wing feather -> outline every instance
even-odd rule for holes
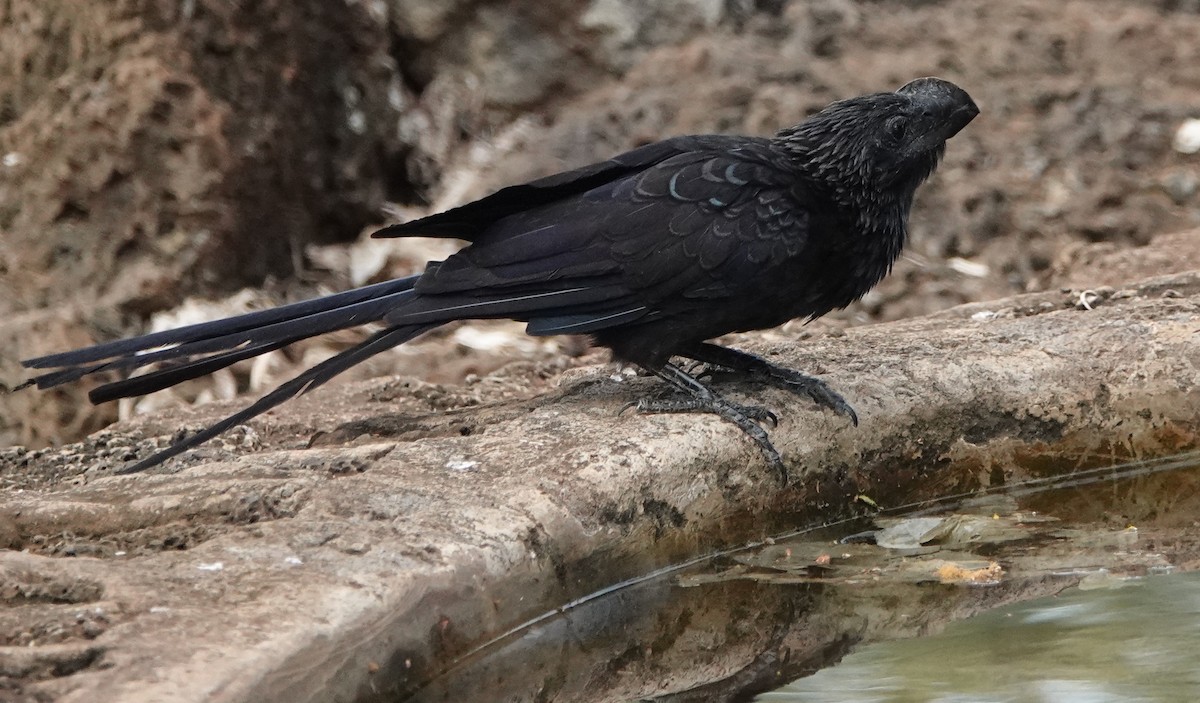
[[[691,303],[746,295],[758,290],[764,272],[802,253],[807,241],[808,214],[795,195],[795,173],[766,140],[731,148],[720,141],[681,152],[679,145],[646,153],[654,157],[630,159],[638,168],[613,176],[613,169],[581,170],[584,175],[556,180],[549,188],[574,188],[599,172],[608,179],[586,190],[497,218],[473,234],[471,245],[428,270],[416,286],[416,297],[385,318],[389,324],[421,324],[461,317],[511,317],[527,321],[531,335],[597,331],[695,309]]]

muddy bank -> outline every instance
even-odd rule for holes
[[[449,658],[557,604],[689,555],[861,508],[858,494],[892,505],[1137,457],[1164,456],[1195,447],[1200,404],[1200,273],[1192,272],[1096,291],[1056,291],[961,307],[934,316],[859,328],[798,341],[779,332],[742,340],[747,348],[825,376],[855,404],[863,421],[858,429],[781,392],[728,387],[778,409],[783,420],[772,436],[788,462],[790,485],[781,485],[739,431],[711,417],[616,416],[623,403],[656,385],[646,378],[611,379],[612,367],[591,367],[565,374],[548,390],[506,382],[504,374],[462,387],[391,378],[323,389],[151,475],[107,476],[112,467],[228,410],[223,404],[141,418],[60,450],[5,450],[0,471],[6,486],[0,509],[5,609],[3,662],[11,682],[25,694],[60,700],[290,700],[372,697],[414,687]]]

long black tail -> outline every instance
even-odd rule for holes
[[[130,370],[160,362],[162,367],[145,374],[99,386],[88,394],[94,403],[151,393],[226,367],[238,361],[272,351],[302,339],[371,322],[381,322],[385,328],[372,337],[288,381],[247,408],[119,473],[142,471],[203,442],[329,380],[337,374],[379,352],[408,341],[430,329],[456,319],[509,318],[528,321],[528,331],[534,335],[597,331],[648,315],[648,306],[612,275],[591,275],[524,285],[486,285],[431,294],[415,292],[418,276],[390,281],[300,303],[23,361],[25,367],[48,370],[24,384],[46,389],[106,370]]]
[[[302,339],[379,320],[411,295],[418,276],[410,276],[294,304],[97,345],[22,361],[26,368],[54,370],[30,379],[26,384],[45,389],[73,381],[87,375],[110,370],[129,370],[159,362],[177,362],[172,366],[157,372],[102,386],[93,390],[89,396],[94,403],[152,392],[223,368],[241,360],[265,353]]]
[[[164,363],[164,367],[146,374],[102,385],[88,394],[93,403],[143,395],[193,379],[306,338],[380,320],[415,295],[412,290],[419,276],[411,276],[324,297],[270,309],[22,361],[26,368],[53,370],[30,379],[24,386],[54,387],[100,371],[136,369],[153,363]],[[339,373],[381,351],[403,343],[440,324],[436,321],[407,324],[393,324],[366,340],[288,381],[250,406],[199,433],[119,472],[132,473],[154,466],[329,380]]]

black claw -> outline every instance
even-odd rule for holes
[[[753,419],[759,422],[766,422],[770,424],[772,428],[778,427],[778,416],[773,412],[768,409],[758,406],[740,406],[743,410],[748,411],[746,414]]]
[[[810,379],[820,385],[799,391],[807,395],[818,405],[829,409],[837,414],[848,418],[854,426],[858,426],[858,417],[856,411],[842,396],[817,379]]]

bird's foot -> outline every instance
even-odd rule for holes
[[[760,423],[769,423],[773,428],[778,422],[776,415],[768,409],[761,406],[732,403],[713,394],[711,398],[650,399],[644,398],[626,405],[621,411],[632,408],[639,413],[651,414],[660,413],[687,413],[698,412],[711,413],[736,425],[756,443],[766,459],[779,474],[783,482],[787,483],[787,474],[781,455],[771,442],[767,433]]]
[[[771,442],[767,433],[760,423],[769,423],[775,427],[778,418],[769,410],[760,406],[732,403],[713,392],[697,379],[669,362],[660,369],[647,369],[684,393],[686,397],[674,399],[643,399],[626,405],[622,411],[632,408],[641,413],[678,413],[705,412],[714,414],[738,427],[755,442],[764,456],[778,474],[783,484],[787,483],[787,471],[781,456]]]
[[[856,411],[843,397],[822,380],[785,367],[777,366],[764,362],[769,368],[763,375],[770,385],[807,397],[817,404],[849,419],[854,426],[859,425]]]
[[[703,343],[683,356],[703,362],[711,367],[707,373],[715,380],[749,380],[767,384],[808,398],[817,404],[849,419],[853,425],[858,426],[857,412],[841,395],[820,379],[769,362],[761,357],[734,349]]]

